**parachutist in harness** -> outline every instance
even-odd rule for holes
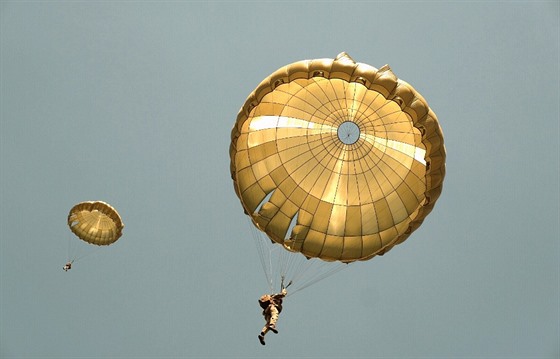
[[[64,271],[67,271],[71,269],[73,261],[70,261],[66,263],[63,268]]]
[[[262,313],[265,319],[266,323],[262,329],[258,337],[259,340],[262,345],[265,345],[264,337],[269,330],[276,334],[279,332],[276,328],[276,324],[278,317],[282,310],[282,303],[283,299],[287,294],[286,288],[292,283],[290,282],[285,288],[282,280],[282,289],[280,293],[271,295],[269,294],[264,295],[259,298],[259,304],[263,309]]]

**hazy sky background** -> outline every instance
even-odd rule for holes
[[[560,8],[557,1],[453,2],[297,2],[1,1],[0,8],[1,31],[0,218],[0,358],[331,358],[556,358],[560,354],[559,33]],[[447,172],[443,192],[433,212],[411,238],[382,257],[350,267],[286,300],[277,335],[271,334],[263,348],[256,339],[263,321],[256,299],[268,289],[242,207],[234,193],[229,168],[230,132],[241,104],[260,81],[280,67],[298,60],[335,57],[341,51],[377,68],[389,63],[396,75],[416,87],[440,119],[447,147]],[[104,200],[118,209],[126,226],[117,244],[91,252],[68,273],[61,270],[73,237],[65,222],[69,210],[77,201]]]

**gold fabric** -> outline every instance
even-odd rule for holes
[[[97,245],[108,245],[113,243],[121,237],[124,225],[118,212],[111,206],[105,202],[97,201],[80,202],[72,208],[68,216],[68,225],[73,233],[81,239],[86,242]]]
[[[232,130],[230,152],[232,177],[235,190],[245,210],[256,226],[287,249],[329,261],[337,260],[347,262],[366,260],[383,253],[404,240],[417,228],[432,209],[441,192],[445,169],[445,151],[442,132],[436,116],[422,97],[407,82],[397,79],[387,64],[380,69],[361,63],[357,63],[344,52],[335,59],[306,60],[294,63],[279,69],[262,82],[249,96],[238,114],[236,123]]]

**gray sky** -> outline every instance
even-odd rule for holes
[[[215,2],[1,1],[0,8],[1,31],[0,216],[0,358],[262,358],[542,358],[555,358],[560,354],[559,137],[559,6],[557,2]],[[389,64],[398,77],[412,84],[426,99],[440,120],[447,147],[447,172],[443,193],[430,216],[409,240],[382,257],[357,264],[287,299],[276,336],[270,335],[264,348],[256,339],[263,322],[256,299],[268,289],[242,208],[234,193],[229,171],[229,134],[241,104],[261,80],[283,65],[306,59],[334,57],[342,51],[377,68]],[[105,200],[118,209],[126,226],[123,237],[115,245],[88,253],[68,274],[61,270],[73,237],[65,224],[69,208],[83,200]]]

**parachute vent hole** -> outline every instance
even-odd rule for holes
[[[347,145],[351,145],[357,142],[360,136],[360,130],[357,124],[351,121],[345,121],[338,127],[337,132],[338,139],[342,142]]]
[[[313,77],[324,77],[324,72],[322,71],[314,71],[313,73]]]

